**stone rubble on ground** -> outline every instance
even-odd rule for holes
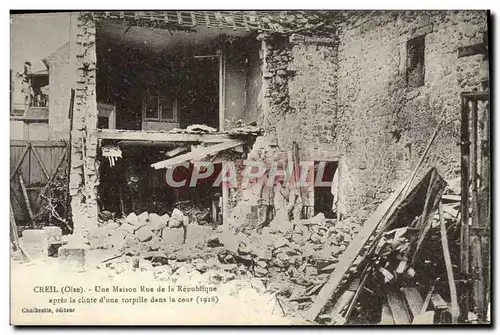
[[[178,282],[183,281],[214,284],[225,284],[231,282],[258,280],[267,291],[287,300],[290,306],[296,310],[306,309],[335,267],[339,257],[359,230],[358,223],[348,219],[341,221],[328,219],[321,213],[310,219],[288,221],[288,217],[278,215],[268,226],[246,233],[240,232],[236,233],[227,229],[198,225],[176,207],[170,216],[144,212],[138,216],[133,213],[129,214],[126,219],[112,220],[105,222],[88,237],[89,248],[113,250],[118,257],[103,263],[99,266],[110,271],[110,276],[119,276],[132,272],[150,271],[156,280]]]

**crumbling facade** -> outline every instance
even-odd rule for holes
[[[478,11],[372,11],[202,12],[168,11],[160,12],[75,12],[65,69],[73,69],[64,88],[72,87],[69,118],[71,155],[69,191],[74,234],[63,238],[61,229],[27,230],[18,244],[42,258],[58,249],[58,260],[65,271],[98,272],[108,279],[144,283],[139,277],[176,284],[229,286],[231,296],[256,289],[258,295],[272,294],[283,315],[292,314],[303,323],[334,325],[355,324],[405,324],[490,323],[490,234],[488,12]],[[97,266],[86,259],[89,252],[104,256]],[[44,249],[49,235],[51,251]]]
[[[260,42],[261,90],[252,112],[258,119],[268,141],[277,141],[280,151],[290,150],[293,139],[300,147],[301,159],[337,161],[339,166],[339,211],[348,216],[356,216],[361,219],[392,191],[396,185],[406,178],[417,161],[433,128],[442,116],[445,120],[441,132],[426,164],[435,165],[447,179],[457,178],[459,168],[459,127],[458,108],[460,100],[460,92],[481,89],[487,79],[487,65],[482,55],[458,59],[456,49],[481,41],[487,28],[487,16],[485,12],[437,12],[424,16],[411,12],[350,12],[325,14],[315,13],[309,29],[262,32],[257,38]],[[75,222],[93,222],[97,213],[95,201],[95,157],[97,141],[90,136],[90,131],[96,128],[95,70],[95,16],[91,14],[80,14],[75,41],[75,52],[78,76],[76,90],[74,115],[72,191]],[[422,85],[412,87],[408,84],[409,40],[424,37],[422,68],[424,80]],[[305,14],[297,14],[295,18],[298,23]],[[106,15],[101,15],[98,20],[106,20]],[[326,24],[317,25],[322,19]]]

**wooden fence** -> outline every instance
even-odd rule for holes
[[[18,225],[26,225],[31,223],[33,217],[37,216],[43,208],[42,206],[45,202],[42,195],[50,195],[51,182],[58,176],[66,176],[67,172],[69,154],[67,144],[62,141],[43,141],[11,140],[10,145],[10,199],[16,221]]]

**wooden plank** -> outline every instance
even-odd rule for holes
[[[472,296],[474,304],[471,309],[477,309],[480,320],[486,320],[486,307],[487,305],[485,293],[485,274],[483,270],[483,266],[484,262],[481,247],[481,238],[472,234],[470,238],[470,266],[473,272]],[[471,185],[472,217],[472,227],[481,227],[479,207],[478,184],[478,165],[481,154],[478,149],[478,101],[472,101],[471,116],[471,133],[470,158],[469,163],[471,180],[469,184]]]
[[[395,324],[399,325],[403,325],[410,324],[410,318],[406,310],[405,305],[403,299],[398,296],[395,292],[388,291],[386,293],[387,301],[393,317]]]
[[[469,161],[470,151],[469,126],[469,113],[468,102],[462,93],[461,98],[461,178],[461,246],[460,256],[461,262],[461,271],[464,275],[469,273],[469,212]],[[468,309],[468,297],[462,300],[464,303],[464,311]],[[468,293],[465,294],[467,297]]]
[[[445,109],[443,109],[441,113],[439,118],[439,122],[437,125],[435,130],[421,156],[419,161],[413,171],[407,184],[406,183],[406,188],[403,194],[406,196],[417,173],[420,167],[426,158],[430,148],[432,145],[440,129],[441,125],[444,121]]]
[[[66,147],[66,143],[63,141],[50,141],[38,140],[34,141],[28,140],[10,140],[10,146],[13,147],[23,147],[27,145],[31,145],[33,147],[43,147],[52,148],[57,147],[62,148]]]
[[[52,182],[56,176],[58,171],[60,167],[64,161],[67,154],[67,150],[64,150],[63,155],[62,155],[58,164],[52,173],[52,174],[46,184],[40,192],[39,192],[35,201],[35,204],[38,205],[40,201],[41,196],[46,194]]]
[[[458,202],[460,202],[461,198],[461,196],[459,195],[443,195],[442,198],[443,201]]]
[[[147,131],[118,130],[104,129],[97,129],[95,130],[89,130],[89,136],[94,137],[99,139],[120,140],[163,142],[194,142],[217,143],[225,142],[233,140],[226,134],[193,134],[171,133]]]
[[[417,325],[427,325],[434,324],[435,311],[429,311],[418,315],[413,319],[412,324]]]
[[[392,313],[388,304],[387,300],[385,300],[382,306],[381,317],[380,324],[383,325],[394,325],[394,321]]]
[[[430,205],[429,202],[431,197],[432,191],[433,183],[436,177],[437,172],[436,170],[432,170],[430,179],[426,194],[426,196],[423,211],[421,217],[420,215],[420,220],[417,221],[417,223],[416,227],[420,229],[424,226],[428,217],[430,209]]]
[[[188,146],[180,146],[178,147],[173,149],[165,153],[165,156],[168,157],[172,157],[182,153],[190,149],[189,148]]]
[[[341,257],[335,269],[329,278],[327,283],[323,287],[311,307],[305,312],[305,316],[310,320],[314,320],[318,316],[337,288],[342,279],[361,250],[380,223],[394,204],[406,186],[404,182],[396,192],[395,192],[381,204],[379,206],[376,211],[371,214],[364,224],[361,230],[353,241],[349,245]]]
[[[431,295],[431,299],[430,299],[435,309],[440,310],[446,309],[448,308],[448,304],[446,302],[438,293],[434,293]]]
[[[406,301],[408,305],[413,318],[414,318],[420,314],[421,312],[422,307],[424,303],[423,299],[418,290],[416,287],[406,287],[401,289],[405,297]]]
[[[226,150],[230,149],[243,144],[243,141],[232,140],[229,142],[221,143],[217,144],[198,150],[181,155],[175,157],[170,159],[161,161],[150,165],[156,169],[169,168],[178,164],[188,161],[203,159],[205,157]]]
[[[28,212],[31,223],[32,225],[33,223],[33,219],[34,217],[29,199],[25,186],[22,174],[19,175],[19,180],[21,187],[23,195]]]
[[[47,181],[50,177],[50,175],[46,168],[44,164],[44,162],[41,158],[37,151],[33,148],[32,147],[32,152],[37,160],[40,167],[44,174],[47,179]]]
[[[452,323],[457,324],[460,311],[459,310],[457,293],[456,286],[454,278],[453,270],[446,231],[446,226],[444,220],[444,216],[442,203],[440,203],[439,208],[440,228],[442,245],[446,268],[449,286],[450,291],[451,303],[451,307]]]
[[[332,310],[331,314],[334,315],[340,315],[345,308],[349,303],[351,301],[355,294],[355,293],[356,292],[347,290],[343,292],[343,293],[340,297],[336,302]]]

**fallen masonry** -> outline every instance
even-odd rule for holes
[[[320,213],[309,219],[293,219],[286,215],[275,215],[271,221],[258,227],[241,225],[232,229],[222,226],[199,225],[196,219],[177,208],[170,213],[162,215],[145,212],[138,215],[131,213],[126,217],[100,220],[98,227],[85,235],[86,245],[75,246],[72,242],[59,247],[59,263],[65,271],[88,271],[87,256],[89,249],[106,251],[109,256],[102,260],[96,268],[112,277],[120,278],[131,275],[139,275],[165,283],[168,292],[192,293],[245,294],[248,289],[259,295],[270,295],[281,307],[281,313],[305,322],[330,325],[370,323],[390,324],[427,323],[445,323],[457,317],[456,289],[450,284],[449,257],[456,258],[456,254],[443,245],[443,226],[448,239],[457,238],[456,222],[459,218],[459,203],[448,187],[443,197],[446,184],[435,169],[431,169],[410,191],[403,183],[364,223],[351,218],[329,219]],[[26,230],[22,242],[31,241],[36,254],[40,254],[43,243],[47,243],[47,234],[59,242],[58,231],[47,229],[39,232]],[[136,293],[154,293],[156,288],[144,285],[135,287],[114,285],[109,287],[95,286],[95,292]],[[168,298],[156,297],[149,302],[170,303]],[[129,303],[137,304],[146,302],[139,296],[130,299]],[[440,254],[429,250],[444,250]]]

